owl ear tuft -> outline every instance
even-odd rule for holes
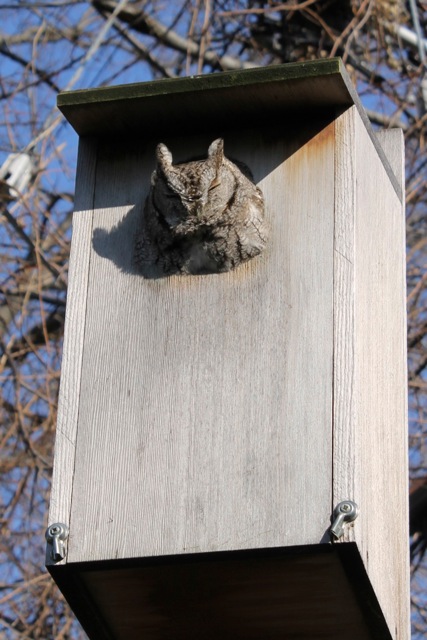
[[[208,157],[213,160],[219,166],[223,160],[224,154],[224,140],[220,138],[212,142],[208,150]]]
[[[156,157],[158,166],[164,171],[172,167],[172,161],[173,160],[172,155],[168,148],[163,143],[159,143],[156,148]]]

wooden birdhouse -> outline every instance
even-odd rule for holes
[[[91,639],[162,640],[275,640],[287,638],[363,640],[373,638],[408,640],[408,552],[403,139],[399,130],[374,133],[340,60],[336,59],[59,94],[58,105],[80,137],[67,312],[47,550],[47,566]]]

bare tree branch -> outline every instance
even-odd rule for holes
[[[128,24],[133,30],[145,35],[151,36],[155,38],[160,42],[170,47],[175,50],[188,54],[197,59],[200,54],[200,46],[196,43],[188,39],[181,36],[177,33],[157,20],[144,13],[140,8],[131,5],[118,12],[118,18]],[[254,66],[249,63],[243,63],[234,57],[228,56],[219,57],[216,53],[210,51],[203,52],[203,58],[206,63],[225,70],[234,70]],[[113,0],[92,0],[93,6],[103,14],[107,14],[111,13],[116,9],[117,5]]]

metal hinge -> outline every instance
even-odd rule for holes
[[[346,500],[339,503],[334,509],[332,517],[332,525],[330,529],[330,533],[334,540],[337,540],[341,538],[344,532],[344,524],[352,522],[356,519],[359,513],[359,509],[357,504],[350,500]]]
[[[48,547],[48,554],[55,563],[65,559],[65,541],[67,540],[69,533],[69,528],[64,523],[54,523],[47,528],[45,535]]]

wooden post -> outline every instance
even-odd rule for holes
[[[244,638],[323,637],[372,638],[409,639],[406,431],[405,266],[403,198],[403,140],[400,132],[373,133],[339,59],[59,95],[59,105],[82,138],[80,142],[66,328],[52,494],[49,523],[64,522],[70,530],[65,559],[54,562],[48,544],[47,565],[92,638]],[[166,143],[177,162],[205,156],[210,142],[222,136],[227,157],[247,164],[263,194],[270,232],[267,247],[259,256],[226,273],[145,278],[135,269],[133,248],[148,194],[156,144]],[[330,536],[333,508],[344,499],[357,502],[361,513],[338,541]]]

